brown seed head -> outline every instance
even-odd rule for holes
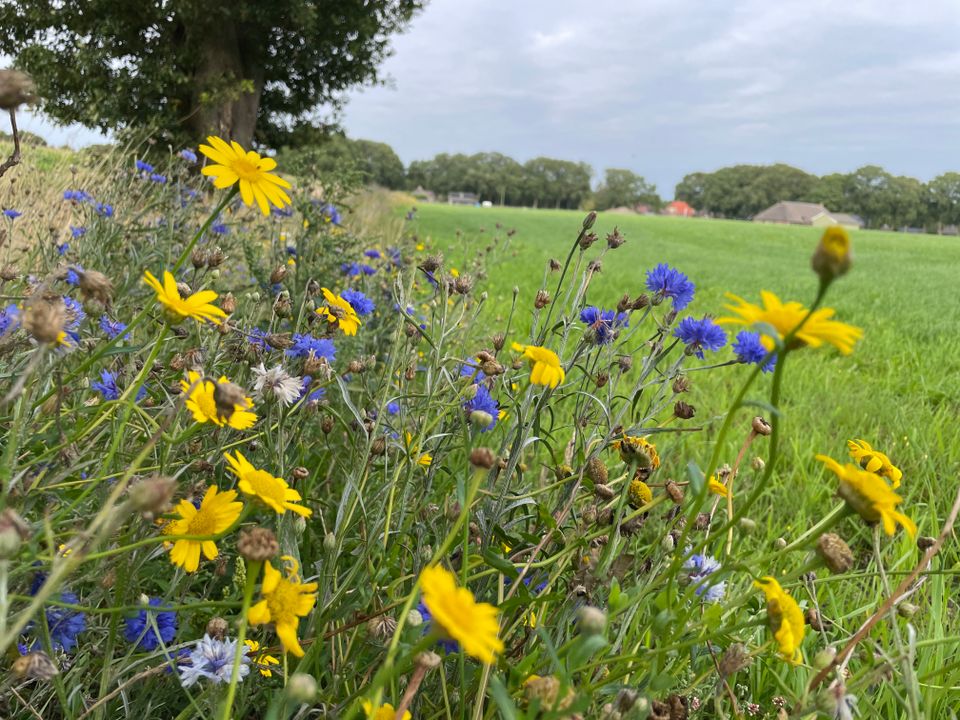
[[[768,422],[762,416],[755,416],[752,421],[752,428],[755,433],[759,435],[768,436],[772,433],[772,429]]]
[[[226,421],[232,416],[238,407],[246,407],[246,394],[243,388],[231,382],[214,382],[214,399],[219,419]]]
[[[282,282],[287,277],[288,273],[287,265],[279,265],[272,271],[269,279],[271,284],[274,285]]]
[[[535,309],[541,309],[545,307],[551,303],[551,297],[545,290],[541,289],[537,291],[535,298],[534,305]]]
[[[669,479],[665,485],[665,492],[675,504],[679,505],[683,502],[684,496],[683,489],[673,481]]]
[[[470,464],[476,468],[491,469],[496,462],[496,457],[491,449],[484,447],[477,447],[472,450],[469,457]]]
[[[619,229],[616,225],[613,231],[606,236],[608,248],[612,249],[616,249],[622,246],[625,242],[625,237],[620,233]]]
[[[752,661],[749,651],[746,646],[740,643],[734,643],[727,648],[719,662],[719,666],[720,674],[723,678],[727,678],[745,669],[751,665]]]
[[[130,490],[129,496],[132,507],[149,519],[156,517],[167,511],[176,488],[176,481],[171,477],[156,475],[136,483]]]
[[[111,281],[107,276],[100,272],[93,270],[81,270],[74,268],[79,278],[79,287],[84,300],[92,299],[106,306],[109,306],[112,298],[113,290],[113,286]]]
[[[191,253],[191,262],[195,269],[203,268],[207,262],[207,252],[205,248],[197,247]]]
[[[11,69],[2,69],[0,73],[0,109],[7,110],[14,110],[22,104],[33,103],[37,98],[34,84],[30,76],[20,71]]]
[[[847,572],[853,567],[855,558],[852,551],[845,541],[838,535],[833,533],[825,533],[818,538],[816,547],[817,553],[832,572],[837,574]]]
[[[227,620],[219,616],[215,616],[209,620],[204,631],[212,638],[223,641],[229,629],[229,625]]]
[[[279,551],[279,544],[273,532],[267,528],[257,527],[244,531],[240,535],[237,546],[239,552],[246,560],[263,562],[276,556]]]
[[[680,419],[692,419],[695,415],[695,407],[682,401],[676,401],[674,408],[674,415]]]
[[[237,302],[235,296],[230,291],[222,297],[220,304],[221,309],[228,315],[232,315],[237,309]]]
[[[43,298],[35,297],[28,303],[23,320],[23,327],[34,339],[43,344],[52,344],[57,341],[63,329],[66,319],[66,309],[62,300],[58,298],[52,302]]]

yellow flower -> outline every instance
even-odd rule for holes
[[[720,496],[727,497],[729,494],[729,490],[727,486],[717,480],[715,476],[711,476],[708,480],[708,489],[713,493]]]
[[[861,467],[869,472],[873,472],[890,480],[893,489],[899,488],[902,477],[902,471],[892,464],[887,455],[875,449],[864,439],[849,440],[847,444],[851,458],[859,463]]]
[[[214,186],[220,189],[225,189],[239,182],[240,194],[245,205],[251,206],[255,200],[263,215],[269,215],[271,203],[278,208],[291,204],[291,200],[282,188],[291,189],[291,183],[269,172],[276,168],[276,162],[272,158],[264,157],[253,151],[245,151],[241,145],[234,141],[229,144],[219,137],[208,136],[209,145],[199,145],[200,151],[214,163],[203,168],[202,174],[214,177]]]
[[[249,648],[247,655],[254,655],[253,663],[258,666],[260,674],[264,677],[272,677],[272,672],[269,666],[274,665],[279,665],[279,659],[267,653],[265,648],[262,652],[258,641],[247,639],[244,644]]]
[[[486,603],[478,603],[469,589],[457,587],[455,575],[438,565],[423,569],[420,579],[424,603],[428,610],[436,627],[450,639],[456,640],[467,654],[485,663],[492,663],[496,653],[503,651],[503,643],[498,637],[499,628],[497,607]]]
[[[773,577],[767,576],[753,583],[755,587],[762,590],[766,596],[768,619],[782,658],[793,665],[799,664],[804,659],[800,648],[805,632],[804,614],[794,599],[787,594]]]
[[[840,226],[832,226],[825,229],[812,258],[812,267],[823,280],[829,281],[846,273],[851,265],[851,244],[850,237],[846,229]]]
[[[428,453],[419,453],[420,449],[418,445],[413,444],[413,436],[408,430],[405,434],[406,444],[412,455],[416,460],[417,464],[423,467],[429,467],[432,463],[432,456]]]
[[[385,703],[375,710],[369,701],[363,700],[362,706],[368,720],[394,720],[396,713],[394,706],[389,703]],[[403,715],[403,720],[411,720],[411,712],[405,711]]]
[[[849,463],[842,466],[830,457],[817,454],[816,459],[824,463],[840,480],[838,493],[843,498],[847,505],[869,523],[882,522],[883,528],[886,534],[892,536],[899,522],[911,537],[915,537],[917,527],[910,518],[897,510],[896,506],[903,502],[903,498],[894,492],[880,476]]]
[[[218,297],[217,293],[210,290],[202,290],[194,293],[185,299],[181,297],[175,278],[169,271],[163,271],[164,278],[163,285],[150,271],[144,271],[144,280],[156,293],[157,301],[163,305],[172,321],[179,322],[186,318],[193,318],[200,322],[209,321],[215,324],[220,324],[220,320],[227,317],[224,311],[209,303]]]
[[[248,610],[248,619],[251,625],[258,625],[272,622],[285,651],[293,653],[296,657],[301,657],[305,654],[297,639],[297,631],[300,617],[305,617],[313,609],[316,599],[317,583],[302,583],[297,573],[298,565],[291,556],[283,556],[282,560],[287,562],[290,566],[285,577],[266,560],[264,567],[264,578],[261,590],[263,599]]]
[[[249,429],[257,421],[257,415],[249,410],[254,407],[251,397],[243,397],[242,402],[234,404],[233,412],[226,416],[218,406],[216,396],[219,388],[225,388],[232,385],[224,375],[215,383],[208,379],[201,379],[200,375],[193,371],[188,371],[188,379],[181,381],[182,392],[188,393],[186,406],[197,423],[212,422],[219,426],[227,426],[239,430]]]
[[[164,535],[213,536],[226,531],[238,518],[243,508],[243,503],[235,501],[237,494],[234,490],[219,492],[218,486],[209,486],[198,509],[188,500],[181,500],[174,510],[180,517],[169,522],[164,529]],[[194,572],[198,569],[201,551],[206,559],[213,560],[219,555],[216,543],[212,540],[182,539],[174,540],[170,554],[170,559],[173,564],[183,567],[186,572]]]
[[[317,309],[316,313],[321,317],[326,318],[329,323],[338,327],[348,336],[356,335],[357,331],[361,324],[360,320],[351,304],[340,296],[336,295],[326,288],[322,288],[322,292],[326,301],[327,305]]]
[[[513,342],[512,347],[514,351],[519,352],[530,361],[532,368],[530,380],[532,384],[554,388],[564,381],[565,373],[558,356],[552,351],[543,347],[530,345],[526,346]]]
[[[229,464],[230,470],[238,479],[238,487],[244,494],[255,496],[278,514],[283,514],[288,510],[308,518],[312,513],[312,509],[296,504],[302,500],[300,493],[290,487],[284,479],[275,477],[269,472],[256,468],[237,450],[232,458],[228,452],[223,455]]]
[[[765,324],[773,327],[781,340],[799,325],[809,311],[798,302],[792,301],[784,303],[772,292],[761,290],[762,308],[730,293],[725,296],[739,304],[724,306],[735,315],[718,319],[717,323],[750,326],[758,324]],[[829,308],[821,308],[814,311],[793,340],[794,347],[810,346],[819,347],[825,343],[835,346],[842,354],[850,354],[857,340],[862,337],[863,331],[859,328],[833,320],[834,310]],[[760,328],[762,344],[769,351],[775,348],[774,340]]]
[[[618,452],[623,462],[637,465],[638,469],[655,470],[660,467],[660,460],[655,445],[642,437],[625,435],[620,439],[614,442],[613,446]]]
[[[646,483],[639,479],[635,479],[631,481],[628,491],[628,499],[631,507],[638,508],[650,503],[652,500],[652,491]]]

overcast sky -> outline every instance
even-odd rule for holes
[[[540,155],[590,162],[598,174],[606,167],[627,167],[649,178],[667,197],[683,174],[738,163],[786,162],[820,174],[877,162],[893,172],[925,179],[960,166],[960,2],[953,0],[896,1],[754,0],[703,1],[683,0],[580,0],[431,0],[407,33],[394,39],[395,53],[383,67],[391,85],[352,93],[342,120],[349,135],[390,143],[406,163],[442,152],[501,151],[522,161]],[[71,130],[73,143],[85,139],[83,131]]]

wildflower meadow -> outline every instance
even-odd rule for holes
[[[949,484],[934,498],[912,468],[868,430],[847,436],[793,422],[784,380],[823,358],[855,368],[871,328],[834,297],[857,270],[856,236],[832,226],[808,246],[805,261],[784,267],[792,286],[760,285],[716,302],[701,298],[697,268],[660,261],[619,271],[629,287],[604,286],[629,237],[618,229],[597,235],[597,213],[567,214],[548,263],[517,266],[508,249],[524,243],[523,233],[501,224],[476,234],[426,233],[412,210],[291,168],[213,135],[196,148],[119,145],[104,155],[79,155],[3,196],[0,334],[0,645],[5,659],[0,716],[14,718],[377,718],[590,718],[594,719],[952,717],[958,702],[952,538],[960,498]],[[788,502],[799,465],[827,491],[801,511]],[[843,389],[807,383],[822,404],[843,406]],[[512,291],[491,293],[507,271],[519,283]],[[711,383],[714,391],[693,401],[690,388]]]

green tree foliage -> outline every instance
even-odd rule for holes
[[[626,169],[606,169],[603,181],[594,194],[595,209],[600,210],[623,206],[632,208],[640,204],[644,204],[658,210],[663,202],[657,193],[655,185],[647,182],[644,178]]]
[[[158,127],[175,137],[194,140],[211,131],[249,144],[254,137],[275,147],[282,145],[286,133],[321,107],[339,108],[345,89],[379,81],[378,67],[390,51],[389,36],[403,29],[422,5],[422,0],[278,0],[267,3],[256,0],[186,0],[130,3],[99,0],[54,3],[49,0],[0,0],[0,52],[14,56],[16,64],[33,75],[41,95],[43,110],[61,122],[76,122],[106,131],[127,127]]]
[[[948,172],[933,179],[927,185],[928,219],[940,229],[945,225],[960,225],[960,173]]]
[[[713,173],[695,173],[688,175],[676,186],[675,193],[676,199],[685,200],[698,210],[704,210],[720,217],[747,219],[780,200],[808,200],[817,182],[817,177],[785,164],[767,166],[739,165],[721,169]]]
[[[415,161],[410,164],[407,175],[408,188],[420,186],[441,194],[462,191],[476,193],[481,199],[500,204],[563,208],[578,208],[590,194],[591,167],[587,164],[542,157],[533,159],[522,165],[513,159],[499,153],[479,153],[472,155],[442,153],[429,160]]]

